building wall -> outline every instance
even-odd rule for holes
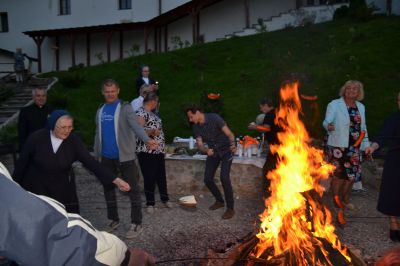
[[[200,18],[200,34],[204,36],[204,41],[207,42],[214,41],[218,38],[223,38],[225,35],[235,31],[243,29],[246,25],[245,16],[245,8],[243,0],[230,0],[228,1],[223,1],[209,7],[201,11]],[[279,2],[278,0],[273,2]]]
[[[8,16],[9,32],[0,32],[0,48],[13,51],[18,47],[23,49],[23,52],[34,58],[37,58],[37,50],[34,40],[22,33],[28,31],[56,29],[111,24],[126,22],[135,22],[146,21],[151,19],[158,15],[158,0],[132,0],[132,9],[128,10],[118,10],[118,0],[71,0],[71,15],[59,15],[59,0],[25,0],[16,2],[16,0],[0,0],[0,12],[7,12]],[[45,72],[55,70],[55,56],[51,48],[54,44],[54,39],[50,39],[46,37],[42,45],[42,71]],[[71,56],[65,54],[70,52],[69,41],[62,37],[60,48],[60,66],[62,70],[71,62]],[[106,49],[104,42],[100,36],[95,36],[91,42],[92,48],[92,53],[103,53],[105,60],[107,59]],[[85,38],[80,39],[76,41],[76,63],[83,61],[86,65],[86,56],[81,58],[82,53],[86,53]],[[163,0],[164,12],[184,3],[189,0]],[[119,46],[115,47],[114,40],[119,40],[119,36],[113,36],[112,55],[113,59],[119,59]],[[92,56],[92,65],[100,61]],[[37,71],[37,63],[33,67],[33,71]],[[143,43],[140,48],[144,52]],[[125,42],[133,42],[130,40],[125,40]],[[140,41],[143,42],[143,34]]]
[[[272,16],[276,16],[283,12],[287,12],[292,9],[296,8],[295,4],[295,0],[289,1],[272,1],[258,0],[257,0],[250,1],[249,11],[250,13],[250,24],[257,24],[259,18],[264,18],[262,19],[266,20],[270,19]]]
[[[175,22],[168,25],[168,44],[169,50],[174,50],[179,48],[178,44],[173,42],[173,39],[177,37],[178,39],[179,37],[182,42],[188,41],[191,45],[193,43],[192,28],[192,20],[191,16],[187,16]]]
[[[110,24],[132,21],[146,21],[157,15],[159,11],[159,0],[143,0],[132,0],[132,10],[118,10],[118,0],[87,0],[83,1],[71,0],[71,15],[58,16],[58,0],[25,0],[18,5],[13,2],[16,0],[0,0],[0,12],[8,12],[9,26],[9,32],[0,33],[0,48],[12,51],[19,47],[30,56],[36,58],[37,54],[36,46],[33,40],[25,35],[24,31],[66,28]],[[240,31],[246,27],[245,7],[243,0],[224,0],[201,10],[199,16],[199,33],[204,36],[204,42],[210,42],[230,34]],[[298,20],[303,18],[295,11],[276,18],[280,13],[295,9],[296,0],[249,0],[250,26],[257,23],[258,18],[263,18],[269,31],[279,29],[284,25],[298,25]],[[192,27],[192,16],[188,15],[168,25],[168,35],[164,37],[164,28],[161,28],[161,51],[165,51],[164,41],[167,37],[168,50],[180,49],[179,44],[173,42],[173,38],[177,36],[184,46],[193,44]],[[91,34],[91,65],[107,61],[107,45],[105,33]],[[141,54],[145,52],[144,42],[145,38],[143,30],[124,32],[123,57],[125,58],[132,55],[131,47],[135,44],[139,44],[139,51],[135,54]],[[54,38],[45,37],[42,46],[42,72],[56,71],[54,47],[55,43]],[[64,35],[60,40],[60,69],[64,70],[72,65],[70,40]],[[331,6],[309,6],[305,14],[313,17],[314,22],[327,21],[332,12]],[[75,64],[86,64],[86,36],[76,36],[75,47]],[[115,33],[111,40],[111,61],[119,60],[119,33]],[[189,0],[162,0],[162,12],[166,12],[182,4],[189,2]],[[154,52],[154,29],[148,36],[148,49]],[[373,0],[377,6],[386,11],[386,0]],[[399,1],[393,1],[393,14],[400,11]],[[31,71],[37,72],[37,66],[35,62]]]

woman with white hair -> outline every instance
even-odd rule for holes
[[[336,166],[333,176],[332,188],[335,206],[339,208],[337,219],[340,225],[344,225],[346,222],[344,218],[344,210],[346,207],[350,209],[355,207],[349,203],[349,197],[353,184],[361,179],[361,151],[369,146],[365,115],[365,106],[360,102],[364,97],[364,92],[362,83],[355,80],[349,80],[344,84],[339,93],[340,98],[332,101],[328,104],[325,118],[322,124],[328,133],[328,141],[327,141],[330,161]]]

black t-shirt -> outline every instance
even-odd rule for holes
[[[274,121],[275,119],[275,108],[266,113],[262,124],[264,125],[268,125],[271,127],[271,131],[265,133],[266,141],[267,139],[268,144],[274,144],[278,143],[277,135],[277,131],[278,133],[280,131],[278,126],[276,125]]]
[[[196,138],[201,136],[203,142],[207,143],[208,147],[212,149],[216,152],[221,156],[225,154],[230,151],[230,142],[228,136],[221,130],[226,124],[224,120],[217,114],[213,113],[205,113],[205,124],[197,124],[193,125],[193,131]]]

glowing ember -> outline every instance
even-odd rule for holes
[[[280,144],[271,146],[271,152],[278,154],[278,162],[275,170],[269,172],[267,178],[271,180],[270,188],[271,196],[265,201],[266,208],[261,217],[261,231],[257,235],[259,242],[251,255],[259,258],[273,247],[273,254],[269,254],[266,259],[270,259],[283,253],[289,253],[293,264],[300,265],[332,265],[328,257],[328,253],[320,239],[325,239],[349,261],[351,261],[346,248],[342,246],[334,232],[334,228],[329,210],[314,198],[306,195],[311,191],[315,191],[321,197],[325,189],[319,184],[319,180],[328,178],[329,173],[334,170],[334,166],[324,162],[322,151],[309,145],[309,137],[304,125],[298,117],[301,110],[301,105],[298,93],[298,83],[284,85],[280,91],[281,102],[276,114],[275,122],[284,130],[278,133]],[[326,261],[322,262],[316,254],[316,248],[321,251]]]

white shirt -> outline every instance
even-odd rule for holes
[[[138,97],[133,100],[132,99],[131,105],[134,111],[136,112],[139,108],[143,106],[143,100],[144,100],[143,96],[140,96]]]
[[[149,85],[149,78],[142,77],[142,78],[147,85]]]
[[[53,152],[55,153],[57,152],[59,148],[62,143],[63,139],[57,138],[54,134],[52,130],[50,134],[52,147],[53,148]]]

